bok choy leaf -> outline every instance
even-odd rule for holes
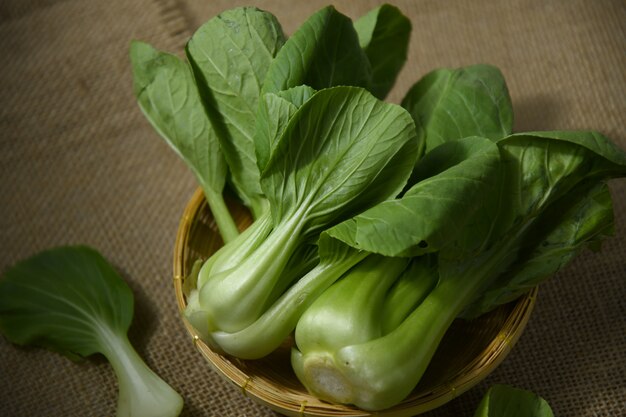
[[[306,85],[315,89],[319,89],[343,85],[363,87],[368,88],[371,82],[371,66],[367,56],[360,46],[358,36],[350,18],[340,13],[332,6],[327,6],[309,17],[285,43],[270,65],[263,87],[263,93],[274,93],[302,85]]]
[[[295,113],[316,91],[310,87],[303,85],[275,93],[270,93],[264,94],[260,104],[257,119],[255,143],[257,162],[259,169],[263,172],[274,150],[279,138],[281,137],[291,118]]]
[[[387,4],[383,4],[355,21],[354,26],[357,33],[360,45],[364,51],[372,67],[371,83],[369,89],[378,99],[384,99],[392,88],[399,73],[407,59],[409,41],[412,26],[410,21],[397,7]]]
[[[498,68],[488,65],[473,65],[454,69],[443,68],[434,70],[422,77],[405,95],[402,104],[411,114],[415,120],[417,127],[423,129],[427,152],[444,142],[471,136],[482,136],[496,141],[512,133],[513,113],[511,101],[504,77]]]
[[[134,82],[134,91],[140,108],[148,120],[160,135],[185,162],[195,175],[204,192],[205,196],[223,239],[227,241],[234,239],[238,234],[237,228],[228,210],[222,194],[225,186],[228,168],[221,150],[217,136],[205,112],[190,68],[187,63],[173,55],[161,52],[146,43],[135,41],[131,44],[130,53]]]
[[[0,280],[0,331],[8,340],[19,345],[35,345],[59,352],[73,359],[102,353],[111,364],[118,380],[119,392],[117,417],[175,417],[180,413],[183,403],[182,397],[148,367],[134,349],[127,338],[127,333],[133,317],[133,294],[127,285],[109,263],[96,250],[83,246],[70,246],[47,250],[18,263],[6,271]]]
[[[548,403],[541,397],[529,391],[524,390],[505,385],[493,385],[487,392],[481,401],[473,417],[498,417],[502,416],[513,417],[553,417],[554,415]]]
[[[197,30],[187,44],[186,54],[194,70],[201,96],[215,130],[230,170],[231,180],[235,189],[242,200],[252,211],[254,217],[259,217],[265,210],[267,205],[260,186],[260,175],[256,160],[254,142],[256,119],[262,86],[269,68],[285,41],[281,26],[272,14],[252,7],[242,7],[225,11],[207,22]]]

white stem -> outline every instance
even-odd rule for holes
[[[125,334],[115,334],[107,329],[100,332],[107,352],[103,352],[111,364],[118,379],[119,393],[117,413],[117,417],[175,417],[179,415],[183,406],[183,398],[148,367],[132,346]]]

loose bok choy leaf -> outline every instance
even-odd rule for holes
[[[133,348],[126,335],[133,316],[133,296],[131,290],[109,263],[96,250],[83,246],[72,246],[47,250],[17,264],[5,272],[0,282],[0,331],[8,340],[19,345],[37,345],[63,354],[74,359],[100,353],[107,358],[118,378],[119,392],[117,417],[173,417],[179,414],[183,405],[182,397],[150,369]]]
[[[215,331],[238,332],[255,322],[281,293],[273,290],[277,285],[283,287],[282,278],[291,276],[284,268],[294,252],[316,242],[320,232],[327,227],[356,214],[364,208],[393,197],[403,188],[416,160],[420,147],[415,134],[414,124],[409,114],[399,106],[383,103],[361,88],[349,87],[335,87],[317,92],[296,111],[276,144],[261,178],[263,189],[270,203],[272,230],[266,237],[248,231],[219,250],[201,269],[198,282],[202,284],[190,298],[187,316],[198,331],[207,330],[202,336],[210,341],[210,333]],[[249,255],[237,262],[230,261],[238,247],[244,247]]]
[[[445,332],[453,321],[468,309],[482,312],[510,299],[512,293],[520,294],[520,288],[534,286],[561,267],[585,246],[596,247],[599,240],[611,229],[612,211],[605,182],[609,178],[626,176],[626,155],[600,134],[583,132],[537,132],[509,136],[497,142],[500,167],[485,177],[491,185],[480,196],[483,206],[465,216],[453,210],[440,215],[461,199],[454,187],[449,188],[446,199],[453,203],[442,205],[436,188],[424,186],[421,180],[399,199],[384,202],[324,232],[356,249],[392,256],[409,256],[423,264],[416,278],[429,280],[425,285],[416,285],[408,302],[396,302],[405,318],[391,320],[391,325],[379,314],[366,330],[360,327],[363,323],[340,315],[367,316],[378,307],[366,301],[393,295],[385,286],[380,286],[382,295],[369,294],[361,299],[352,291],[342,291],[352,285],[341,282],[362,282],[365,276],[355,267],[314,301],[302,316],[296,327],[297,349],[293,350],[292,363],[299,378],[312,393],[326,400],[355,404],[363,409],[376,410],[390,407],[405,398],[420,380]],[[424,157],[415,169],[428,172],[440,149],[468,140],[444,143]],[[542,257],[557,259],[540,268],[524,263]],[[339,296],[358,310],[343,306],[339,311],[335,303]],[[559,221],[551,228],[541,227],[554,218],[560,212]],[[386,267],[381,267],[377,279],[388,281]],[[388,315],[395,305],[387,301],[387,308],[378,310]],[[455,233],[431,233],[447,228]],[[433,287],[424,298],[423,288]],[[354,323],[353,327],[332,323]],[[397,273],[399,282],[407,278]],[[557,253],[555,245],[560,245],[561,254]],[[466,182],[459,174],[459,184]]]

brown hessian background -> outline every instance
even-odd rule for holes
[[[63,244],[89,244],[103,253],[127,279],[136,296],[136,316],[129,336],[148,364],[186,398],[183,416],[276,416],[246,397],[235,387],[222,381],[193,347],[178,314],[171,277],[172,251],[179,219],[196,186],[194,177],[142,117],[132,93],[128,48],[131,39],[145,40],[164,50],[181,54],[186,40],[200,24],[221,11],[239,5],[255,5],[276,14],[288,35],[327,1],[123,0],[2,0],[0,8],[0,270],[40,250]],[[414,23],[409,58],[388,101],[397,102],[416,80],[434,68],[489,63],[500,67],[507,80],[516,115],[515,130],[586,129],[602,131],[626,150],[626,3],[619,0],[533,0],[506,1],[392,0]],[[484,382],[426,417],[470,416],[488,385],[503,383],[534,391],[548,400],[557,416],[569,417],[626,415],[626,181],[611,182],[616,216],[616,236],[605,243],[600,253],[586,252],[540,288],[536,308],[524,334],[507,359]],[[76,363],[42,349],[18,348],[0,338],[0,416],[113,416],[118,395],[115,378],[108,364],[100,357]],[[337,0],[332,4],[354,19],[377,5],[378,1]]]

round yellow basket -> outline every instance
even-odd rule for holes
[[[499,365],[508,354],[523,331],[532,311],[537,291],[533,289],[528,295],[469,322],[460,320],[454,322],[442,342],[422,380],[409,397],[399,404],[389,409],[372,413],[351,406],[331,404],[321,401],[310,395],[297,379],[290,366],[290,342],[286,341],[282,347],[263,359],[248,361],[222,355],[213,351],[197,337],[196,332],[183,317],[185,324],[195,346],[217,372],[226,380],[241,388],[242,393],[284,415],[321,417],[340,416],[379,416],[390,417],[413,416],[433,409],[446,403],[477,384]],[[206,259],[223,244],[202,192],[198,189],[188,204],[181,220],[176,239],[174,254],[174,286],[181,315],[186,306],[186,295],[190,289],[185,277],[189,275],[194,262],[199,259]],[[243,206],[230,202],[229,207],[238,226],[243,229],[251,223],[251,218]]]

